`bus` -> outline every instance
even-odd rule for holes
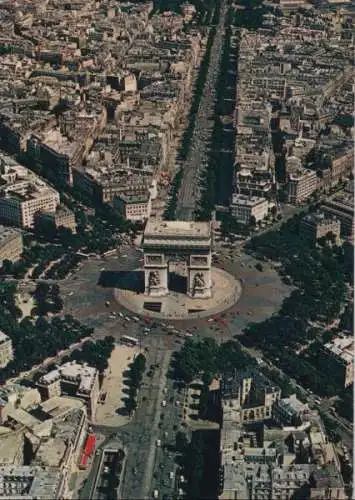
[[[134,346],[138,345],[138,341],[139,342],[137,338],[126,335],[123,335],[120,340],[121,340],[121,342],[127,345]]]
[[[192,334],[188,332],[186,332],[178,331],[176,334],[177,337],[184,338],[189,338],[193,337],[193,334]]]

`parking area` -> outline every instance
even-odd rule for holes
[[[121,426],[125,424],[129,421],[129,417],[125,414],[123,398],[125,397],[125,373],[129,368],[130,363],[133,361],[135,355],[139,353],[138,347],[130,347],[122,345],[117,345],[111,355],[109,362],[109,366],[106,371],[106,375],[103,381],[95,417],[95,423],[110,426]]]

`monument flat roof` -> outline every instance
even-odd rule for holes
[[[169,238],[173,237],[175,239],[185,238],[190,239],[211,238],[211,226],[210,222],[200,222],[178,221],[164,221],[148,220],[144,233],[144,238],[165,238]]]

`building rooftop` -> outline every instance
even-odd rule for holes
[[[176,221],[159,221],[149,220],[146,226],[145,232],[145,236],[162,236],[171,237],[169,236],[178,237],[190,237],[192,238],[201,236],[207,238],[211,237],[211,224],[208,222],[198,222]]]
[[[22,433],[14,432],[7,428],[3,427],[4,432],[0,432],[0,465],[8,465],[15,464],[18,459],[18,456],[21,455],[21,451],[24,445],[24,437]]]
[[[54,437],[42,442],[39,447],[36,453],[35,464],[39,464],[45,467],[60,467],[62,461],[64,457],[67,447],[66,443],[60,438]]]
[[[47,194],[51,195],[57,192],[37,175],[25,167],[17,163],[10,157],[0,153],[0,179],[1,183],[0,188],[0,196],[5,197],[10,197],[22,201],[34,199],[41,197]]]
[[[60,490],[62,479],[62,473],[58,470],[46,470],[42,467],[30,466],[0,466],[0,497],[5,498],[14,498],[19,499],[23,498],[41,500],[56,499]]]
[[[117,197],[125,203],[127,204],[146,203],[149,201],[149,192],[148,192],[144,194],[131,194],[133,195],[125,194],[121,194]]]
[[[306,404],[301,401],[297,398],[296,394],[292,394],[287,398],[283,398],[281,399],[276,403],[280,406],[284,407],[284,408],[296,413],[299,413],[309,409],[308,404]]]
[[[44,375],[40,378],[39,382],[40,384],[49,385],[57,380],[62,379],[73,382],[74,383],[78,383],[78,392],[83,393],[89,393],[94,382],[97,372],[96,368],[85,365],[73,361],[64,364]]]
[[[296,169],[298,170],[291,173],[290,173],[289,177],[291,181],[297,181],[304,178],[312,176],[316,178],[316,172],[312,170],[304,168],[300,167],[302,168]]]
[[[324,345],[324,348],[328,351],[337,356],[343,360],[348,364],[353,363],[354,359],[354,339],[351,335],[351,337],[339,337],[332,339],[332,341]]]
[[[344,483],[342,477],[338,470],[336,468],[334,464],[331,463],[326,466],[322,468],[318,468],[314,471],[312,475],[316,488],[344,488]]]
[[[315,212],[313,213],[307,214],[304,218],[303,216],[303,221],[309,224],[316,226],[329,225],[329,224],[338,222],[340,226],[340,221],[338,221],[335,217],[331,217],[327,216],[322,212]]]
[[[260,204],[266,202],[265,198],[256,196],[249,196],[235,193],[232,197],[232,205],[236,205],[249,207],[253,207]]]

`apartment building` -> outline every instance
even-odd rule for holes
[[[37,213],[35,217],[35,223],[37,228],[42,229],[48,228],[54,230],[58,229],[59,227],[63,227],[71,230],[74,235],[76,232],[76,225],[75,214],[65,206],[58,206],[55,212],[41,212]]]
[[[54,500],[62,498],[63,490],[63,476],[60,470],[43,470],[43,468],[38,466],[30,466],[23,465],[19,466],[0,466],[0,497],[9,499],[12,498],[28,500],[29,499],[39,499],[50,498]]]
[[[20,257],[23,251],[23,244],[22,233],[12,228],[0,225],[0,267],[4,260],[9,260],[13,262],[17,261]]]
[[[31,171],[16,162],[11,158],[4,155],[0,155],[0,222],[2,222],[24,228],[34,228],[35,214],[42,211],[55,212],[56,208],[60,202],[59,193],[51,187]]]
[[[288,202],[292,204],[299,204],[303,202],[309,198],[316,190],[318,185],[318,180],[316,172],[311,170],[301,168],[296,172],[289,174],[289,178],[287,186],[287,190]]]
[[[265,198],[254,196],[249,196],[235,193],[232,197],[232,201],[230,207],[230,212],[232,216],[239,222],[243,224],[250,224],[253,217],[256,223],[266,218],[268,214],[269,202]]]
[[[321,352],[321,361],[328,372],[332,373],[332,376],[337,383],[342,387],[347,387],[353,383],[354,377],[354,337],[344,336],[333,338],[331,342],[325,344]]]
[[[327,217],[334,217],[340,221],[341,227],[341,232],[342,236],[346,237],[353,238],[355,233],[354,203],[354,196],[353,192],[346,192],[331,198],[325,200],[320,207],[321,211],[325,213]]]
[[[13,352],[12,341],[4,332],[0,331],[0,368],[4,368],[13,358]]]
[[[44,375],[38,381],[37,386],[43,399],[47,399],[64,394],[74,396],[84,401],[87,407],[89,416],[93,418],[95,411],[99,394],[99,385],[98,370],[85,364],[80,364],[73,361],[64,364]]]
[[[301,425],[304,420],[309,414],[310,410],[308,404],[305,404],[298,400],[297,396],[294,393],[287,398],[281,398],[276,401],[273,407],[273,420],[278,424],[282,426],[297,426]]]
[[[151,199],[149,191],[141,195],[137,194],[137,195],[122,194],[118,196],[114,199],[114,205],[122,215],[126,219],[132,221],[143,221],[147,220],[150,216],[151,210]]]
[[[223,416],[220,437],[219,500],[235,499],[246,500],[291,500],[295,498],[334,499],[344,500],[344,485],[340,470],[340,465],[334,445],[328,439],[318,412],[310,409],[293,395],[281,400],[279,391],[272,405],[273,409],[272,420],[266,417],[255,420],[239,421],[236,408],[244,394],[245,404],[251,406],[253,388],[249,391],[249,386],[253,387],[251,376],[255,379],[255,386],[264,387],[266,382],[263,376],[257,385],[258,375],[255,370],[248,369],[244,374],[227,376],[221,382],[221,397]],[[268,419],[267,425],[262,421]],[[269,395],[274,391],[268,390]]]
[[[344,489],[344,482],[341,475],[333,462],[324,467],[316,469],[311,475],[310,488],[310,494],[309,496],[310,500],[346,500],[349,498]]]
[[[317,212],[306,215],[302,220],[300,224],[300,236],[305,239],[313,243],[316,243],[318,239],[324,237],[329,233],[333,234],[335,238],[337,243],[339,243],[340,239],[341,224],[339,220],[334,217],[327,217],[323,212]]]
[[[72,475],[77,469],[77,465],[87,436],[88,426],[88,421],[86,408],[83,402],[73,397],[53,397],[41,403],[38,390],[21,387],[22,393],[16,390],[10,394],[5,394],[8,398],[6,415],[3,416],[2,425],[9,431],[0,437],[0,497],[24,499],[56,499],[71,498]],[[24,453],[25,442],[34,444],[31,455]],[[38,397],[28,394],[22,392],[32,393],[36,392]],[[20,395],[20,404],[16,396]],[[52,482],[53,477],[58,479]]]
[[[232,415],[235,420],[243,423],[259,421],[272,417],[272,408],[276,400],[280,398],[281,392],[280,388],[273,384],[265,377],[254,369],[247,369],[240,371],[235,370],[234,372],[223,377],[221,383],[221,392],[223,403],[223,410],[226,415]]]

